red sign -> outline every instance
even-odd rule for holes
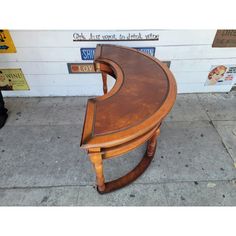
[[[92,63],[67,63],[68,67],[69,73],[73,74],[74,73],[96,73],[94,66],[94,64]]]

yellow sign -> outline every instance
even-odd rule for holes
[[[16,52],[16,48],[15,47],[12,39],[8,30],[0,30],[0,53],[14,53]]]
[[[21,69],[0,69],[0,90],[8,90],[12,91],[21,90],[30,90],[26,80],[25,79],[24,75]]]

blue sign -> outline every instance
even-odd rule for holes
[[[81,48],[80,50],[81,52],[81,56],[82,60],[94,60],[95,48]],[[148,54],[152,56],[155,56],[155,47],[136,47],[133,49],[137,49],[137,50]]]
[[[82,60],[94,60],[94,58],[95,48],[82,48],[80,50],[81,52],[81,56]]]
[[[155,47],[136,47],[133,49],[137,49],[137,50],[148,54],[152,56],[155,56]]]

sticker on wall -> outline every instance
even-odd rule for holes
[[[68,67],[69,74],[73,74],[88,73],[100,73],[95,71],[94,64],[92,63],[67,63],[67,67]],[[168,69],[170,67],[170,63],[172,62],[168,61],[162,61],[163,63],[167,65]]]
[[[0,53],[14,53],[16,52],[16,48],[15,47],[12,39],[8,30],[0,30]]]
[[[236,47],[236,30],[217,30],[213,43],[212,47]]]
[[[209,73],[206,81],[205,86],[209,86],[216,85],[214,86],[221,85],[232,85],[233,82],[236,78],[236,65],[219,65],[217,66],[212,66]]]
[[[82,48],[80,49],[81,53],[81,56],[82,60],[94,60],[95,48]],[[155,54],[155,47],[133,47],[133,48],[138,50],[139,51],[146,53],[152,56],[156,55]]]
[[[97,32],[93,31],[95,32],[77,32],[73,33],[73,41],[75,42],[88,41],[154,41],[152,40],[157,41],[159,40],[159,33],[156,31],[126,31],[106,32]]]
[[[29,90],[29,87],[23,73],[21,69],[0,69],[0,90],[16,91],[17,90]]]

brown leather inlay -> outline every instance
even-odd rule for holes
[[[102,45],[102,49],[100,57],[97,58],[98,60],[107,59],[111,60],[118,64],[122,70],[124,75],[124,80],[122,85],[118,92],[117,92],[112,96],[104,100],[96,101],[96,111],[93,130],[93,135],[102,135],[117,132],[132,127],[145,120],[157,111],[165,100],[169,89],[168,79],[162,68],[153,60],[140,53],[124,48],[106,45]]]

